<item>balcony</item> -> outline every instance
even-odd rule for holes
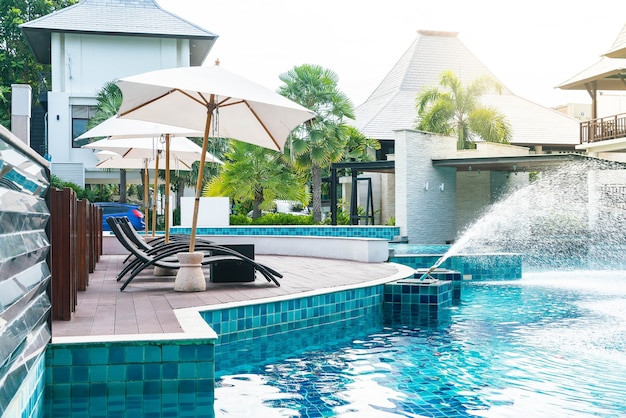
[[[580,123],[580,143],[583,144],[587,143],[588,144],[608,140],[626,137],[626,113],[590,120]]]

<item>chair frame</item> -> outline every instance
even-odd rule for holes
[[[121,280],[124,276],[129,275],[120,290],[123,291],[136,276],[147,267],[156,266],[167,269],[176,269],[181,266],[175,255],[188,250],[188,242],[178,242],[164,243],[149,250],[145,250],[138,247],[128,235],[133,233],[125,229],[131,227],[129,223],[122,218],[108,218],[107,221],[118,240],[134,257],[127,264],[117,276],[117,281]],[[199,242],[194,249],[205,254],[201,264],[205,266],[220,261],[242,261],[250,264],[265,277],[268,282],[272,282],[277,286],[281,286],[276,277],[283,278],[282,274],[245,256],[237,251],[218,245]],[[213,255],[213,251],[220,251],[221,255]]]

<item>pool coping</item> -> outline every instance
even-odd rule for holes
[[[51,345],[64,345],[98,343],[168,341],[176,340],[180,341],[201,340],[216,340],[219,336],[202,317],[201,312],[228,309],[236,307],[249,306],[303,298],[361,288],[365,288],[379,285],[413,276],[414,269],[398,263],[387,263],[395,265],[397,271],[392,275],[370,281],[311,290],[298,293],[241,301],[230,302],[213,305],[206,305],[174,309],[172,309],[183,331],[179,333],[117,334],[81,336],[57,336],[52,338]]]

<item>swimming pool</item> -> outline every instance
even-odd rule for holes
[[[397,322],[381,317],[372,318],[368,323],[356,323],[329,336],[326,328],[319,333],[309,330],[305,340],[315,344],[297,349],[303,340],[303,335],[294,335],[292,340],[273,341],[276,347],[291,347],[291,354],[284,356],[255,353],[268,360],[222,370],[218,361],[214,408],[216,417],[280,416],[315,417],[463,417],[560,416],[577,417],[626,415],[624,370],[626,366],[626,276],[625,271],[526,273],[522,280],[464,283],[461,303],[453,307],[447,320],[433,325],[425,325],[423,320]],[[245,350],[234,354],[241,359],[249,358]]]

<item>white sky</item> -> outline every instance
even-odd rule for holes
[[[280,85],[279,74],[304,63],[317,64],[330,69],[338,74],[340,87],[357,106],[363,103],[417,36],[417,29],[459,32],[458,37],[479,60],[506,86],[520,96],[549,107],[572,102],[591,103],[587,92],[562,90],[553,88],[596,62],[604,52],[608,51],[626,23],[626,0],[524,0],[520,1],[494,0],[390,0],[384,1],[354,0],[156,0],[163,8],[220,36],[204,65],[212,65],[217,57],[223,67],[274,90]]]

